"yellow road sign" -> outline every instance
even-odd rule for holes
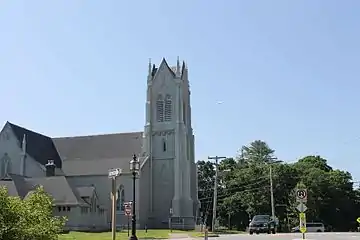
[[[301,233],[305,233],[306,231],[306,217],[305,213],[301,213],[299,214],[300,224],[300,231]]]
[[[360,223],[360,217],[358,217],[356,221],[359,223]]]

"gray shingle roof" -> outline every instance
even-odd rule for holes
[[[102,135],[80,136],[73,137],[53,138],[56,147],[63,161],[63,167],[62,169],[66,176],[93,175],[100,175],[107,174],[110,168],[121,168],[125,172],[129,172],[129,163],[134,153],[138,155],[142,154],[142,132],[131,132],[129,133],[106,134]]]
[[[47,177],[39,178],[26,178],[18,175],[10,174],[12,181],[0,181],[0,186],[5,186],[9,190],[9,195],[14,196],[18,196],[22,198],[26,198],[37,186],[43,186],[44,190],[54,199],[54,205],[81,205],[86,204],[81,198],[76,188],[70,185],[64,176]]]
[[[63,164],[63,171],[66,176],[72,176],[93,175],[107,175],[109,170],[113,168],[121,168],[125,173],[130,171],[130,162],[132,158],[130,155],[130,157],[124,158],[100,159],[102,160],[85,160],[65,161]],[[144,160],[144,156],[139,158],[140,164]]]
[[[29,178],[25,180],[31,185],[32,189],[35,189],[36,186],[43,186],[44,190],[50,195],[54,198],[54,204],[57,205],[73,205],[84,204],[84,203],[78,194],[77,195],[76,189],[72,188],[64,176],[56,176],[55,177],[35,178]]]
[[[77,187],[77,191],[78,191],[80,197],[92,197],[95,191],[95,187],[91,186],[84,186],[82,187]]]
[[[62,164],[60,157],[57,151],[51,138],[46,136],[27,129],[14,124],[9,122],[7,122],[10,126],[16,137],[21,145],[25,134],[26,138],[26,152],[33,158],[41,164],[44,165],[50,160],[54,160],[56,167],[61,168]]]
[[[101,161],[105,159],[131,158],[133,154],[140,154],[142,145],[142,132],[132,132],[128,133],[107,134],[101,135],[79,136],[73,137],[53,138],[53,141],[63,161],[86,160],[86,161],[93,160]]]

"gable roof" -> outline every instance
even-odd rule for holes
[[[49,177],[37,178],[27,178],[19,175],[11,174],[12,181],[0,181],[0,186],[5,186],[8,190],[10,196],[18,196],[23,199],[28,197],[30,192],[34,191],[37,186],[42,186],[47,193],[53,198],[55,205],[81,205],[86,204],[81,198],[76,188],[69,184],[66,178],[62,176]]]
[[[101,161],[107,159],[113,159],[128,158],[130,160],[133,154],[141,154],[142,150],[142,132],[130,132],[128,133],[107,134],[99,135],[81,136],[57,138],[53,138],[53,141],[64,163],[70,161],[85,161],[96,160],[101,167]]]
[[[132,156],[124,158],[114,158],[104,159],[104,158],[96,160],[80,160],[64,161],[63,164],[63,169],[62,169],[66,176],[75,176],[96,175],[107,175],[109,170],[109,169],[118,168],[122,169],[123,173],[130,173],[130,163]],[[146,159],[146,155],[145,157],[139,157],[140,164]]]
[[[53,197],[55,205],[74,205],[85,204],[77,193],[76,189],[71,186],[68,182],[64,176],[57,176],[53,177],[35,178],[30,178],[26,179],[27,182],[31,187],[33,191],[37,186],[42,186],[47,193]]]
[[[27,129],[14,124],[9,122],[7,122],[11,128],[18,141],[22,144],[23,138],[25,134],[26,140],[26,153],[32,157],[36,161],[43,165],[47,164],[48,160],[54,160],[56,167],[61,168],[62,166],[62,162],[53,142],[51,138],[46,136]]]

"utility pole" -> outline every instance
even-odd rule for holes
[[[270,185],[271,201],[271,209],[273,221],[275,221],[275,209],[274,198],[273,185],[272,170],[271,164],[269,165],[270,167],[269,173],[270,177],[269,175],[270,179]]]
[[[272,157],[268,159],[268,160],[272,161],[268,163],[269,165],[269,172],[270,184],[270,188],[271,206],[271,210],[273,221],[275,221],[275,204],[274,199],[273,182],[272,171],[272,167],[271,165],[275,163],[279,163],[283,161],[278,161],[276,157]]]
[[[215,226],[217,210],[217,188],[218,170],[218,164],[219,160],[224,159],[226,159],[226,157],[218,157],[220,156],[210,157],[209,155],[208,159],[211,160],[215,160],[215,174],[214,189],[213,206],[212,226],[212,232],[216,231],[215,230]]]

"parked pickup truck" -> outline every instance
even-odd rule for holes
[[[251,235],[254,233],[258,234],[261,233],[275,234],[276,232],[276,222],[271,219],[270,215],[255,215],[251,221],[249,225],[249,234]]]

